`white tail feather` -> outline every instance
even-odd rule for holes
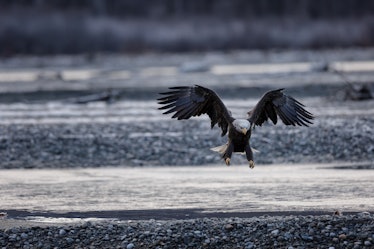
[[[219,146],[211,148],[211,150],[217,152],[221,154],[224,154],[228,146],[227,142],[226,144]]]

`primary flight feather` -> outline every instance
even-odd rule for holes
[[[284,94],[283,89],[279,89],[266,92],[253,109],[249,111],[247,119],[235,119],[219,97],[213,90],[197,85],[191,87],[187,86],[171,87],[169,92],[159,93],[164,96],[158,99],[158,103],[163,106],[158,109],[165,110],[164,114],[174,113],[172,118],[183,119],[188,119],[194,116],[199,116],[206,113],[210,118],[211,122],[211,128],[218,124],[222,131],[221,136],[228,134],[228,141],[225,145],[214,148],[214,150],[220,152],[227,165],[230,165],[231,156],[233,152],[245,152],[250,167],[254,168],[253,153],[250,144],[250,138],[252,130],[255,126],[260,126],[269,119],[275,124],[278,122],[278,116],[285,125],[302,126],[308,126],[312,123],[313,115],[304,108],[304,105],[292,97]]]

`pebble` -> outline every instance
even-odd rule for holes
[[[27,239],[28,237],[29,236],[25,233],[23,233],[20,235],[22,239]]]
[[[311,236],[307,234],[302,234],[301,237],[303,240],[309,241],[313,240],[313,236]]]
[[[339,237],[340,240],[344,240],[348,237],[344,234],[340,234]]]
[[[369,241],[364,241],[364,245],[367,246],[371,246],[373,244]]]
[[[70,238],[66,238],[66,241],[70,244],[74,242],[74,239]]]
[[[247,242],[245,248],[247,249],[251,249],[255,247],[254,243],[252,242]]]
[[[225,229],[228,230],[232,230],[234,228],[233,225],[229,224],[227,224],[226,226],[225,224]]]
[[[272,231],[271,232],[272,236],[278,236],[279,232],[279,230],[277,229]]]
[[[129,249],[134,249],[135,247],[136,246],[132,243],[128,244],[126,248]]]

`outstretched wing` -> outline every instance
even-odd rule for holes
[[[256,125],[260,126],[269,119],[275,124],[277,123],[277,117],[278,115],[285,125],[290,125],[309,126],[309,124],[312,124],[313,114],[304,109],[304,105],[292,97],[286,95],[281,91],[285,89],[280,89],[266,92],[257,104],[254,109],[248,112],[249,118],[248,120]]]
[[[211,128],[218,124],[222,131],[222,137],[227,133],[228,125],[230,123],[234,120],[229,112],[221,100],[215,92],[207,88],[197,85],[192,87],[184,86],[168,88],[172,91],[161,93],[159,93],[166,96],[158,99],[158,104],[164,105],[158,109],[167,110],[162,114],[176,113],[171,117],[179,120],[184,119],[188,119],[193,116],[199,116],[207,113],[211,120]]]

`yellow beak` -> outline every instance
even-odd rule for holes
[[[241,130],[244,135],[246,135],[247,131],[247,130],[248,129],[244,128]]]

